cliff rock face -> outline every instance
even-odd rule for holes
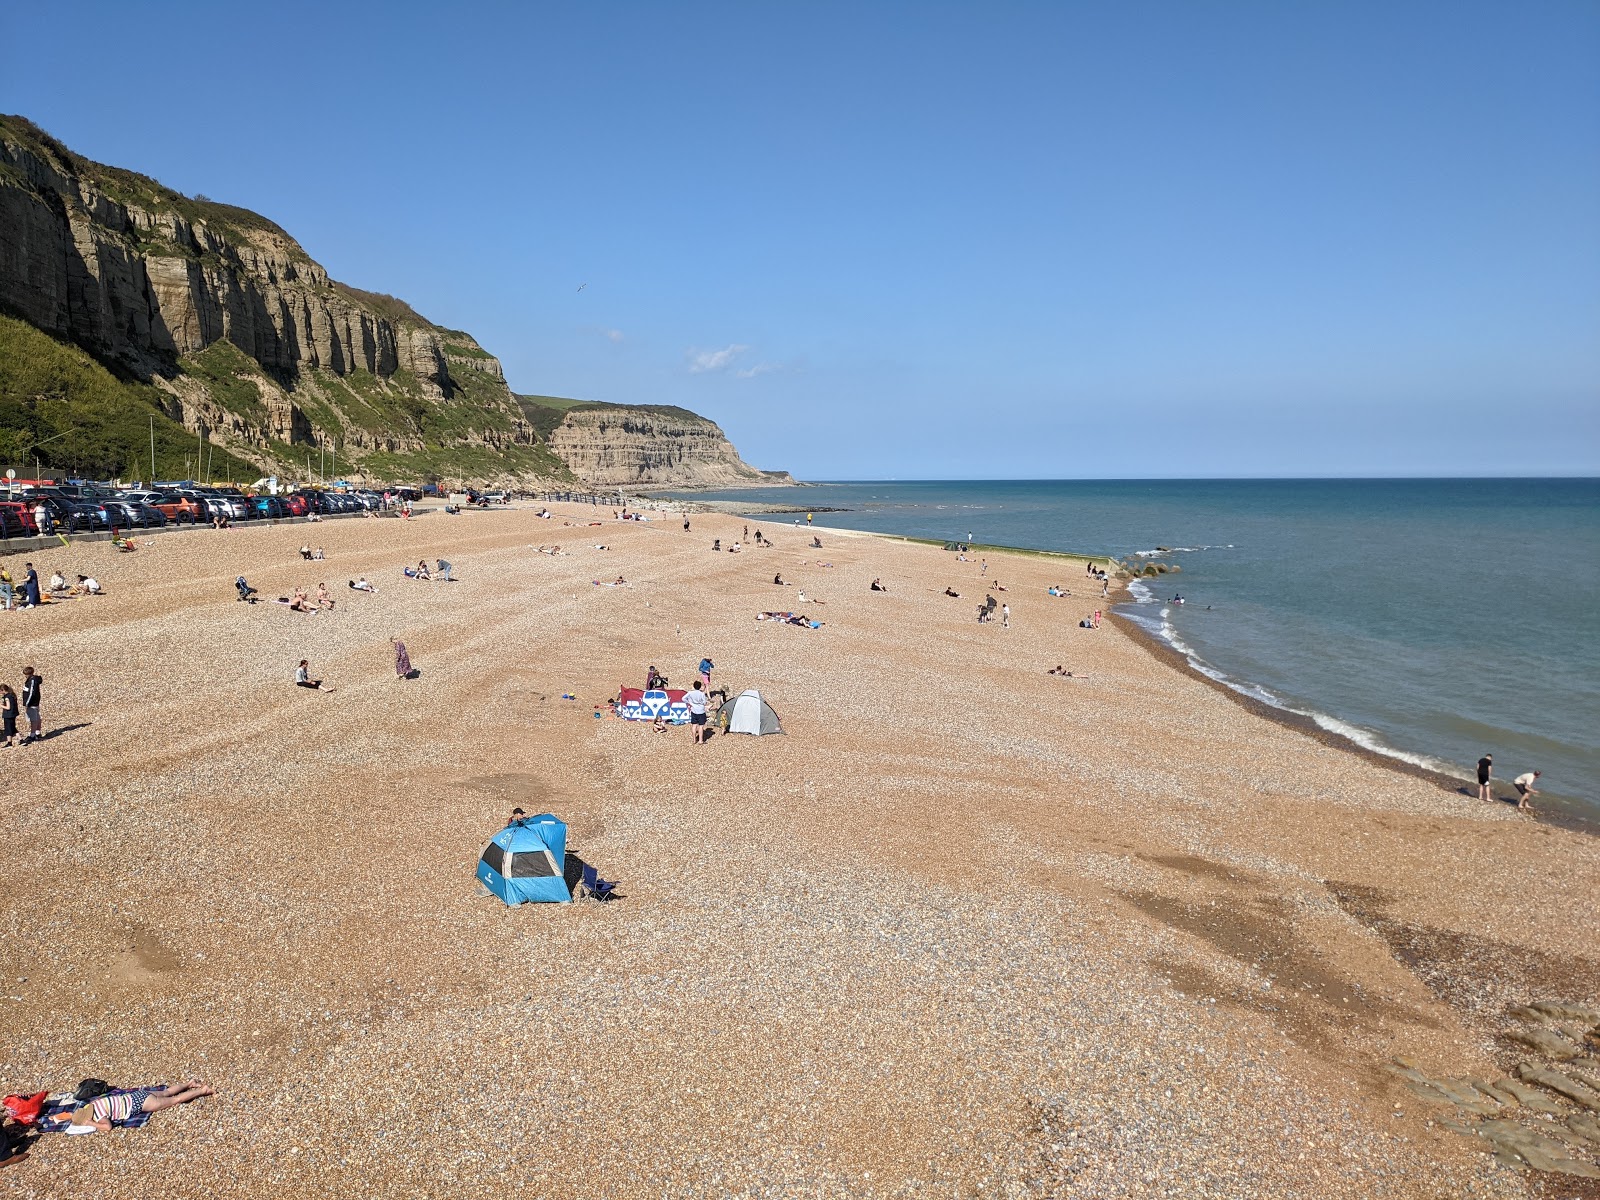
[[[555,422],[548,412],[537,429],[505,381],[501,365],[467,334],[434,325],[396,298],[337,284],[282,228],[253,212],[173,192],[148,177],[84,160],[23,118],[0,115],[0,309],[158,389],[162,416],[268,470],[304,463],[306,448],[336,447],[344,473],[361,474],[363,465],[388,479],[426,473],[489,481],[579,476],[597,482],[700,483],[757,479],[714,425],[679,410],[621,409],[623,417],[572,414],[546,446],[538,433]],[[34,415],[34,426],[17,436],[42,440]]]
[[[606,405],[571,408],[549,437],[549,445],[581,481],[599,486],[659,485],[664,486],[719,487],[793,482],[785,472],[763,472],[744,463],[717,424],[682,409],[670,407],[627,407]]]

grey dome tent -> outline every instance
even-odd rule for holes
[[[745,733],[757,736],[783,733],[778,716],[756,689],[747,689],[725,706],[721,714],[727,731],[731,733]]]

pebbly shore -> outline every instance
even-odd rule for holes
[[[108,593],[0,615],[0,678],[33,664],[45,678],[46,741],[9,751],[0,868],[9,882],[0,953],[0,1081],[8,1090],[205,1077],[219,1092],[133,1131],[47,1139],[0,1177],[8,1194],[55,1199],[184,1187],[211,1196],[490,1196],[1522,1197],[1591,1195],[1600,1141],[1584,1132],[1600,1022],[1600,841],[1486,805],[1252,713],[1115,626],[1077,627],[1105,601],[1061,560],[987,552],[989,575],[937,548],[840,530],[763,526],[774,547],[751,547],[742,518],[714,513],[592,525],[593,508],[555,505],[547,521],[529,509],[212,530],[39,551],[38,570],[94,574]],[[621,884],[612,903],[507,907],[477,889],[472,866],[513,805],[568,820],[575,854]],[[593,714],[653,663],[679,685],[709,655],[717,687],[758,687],[784,720],[784,737],[691,739]],[[309,616],[272,601],[325,580],[336,606]],[[460,582],[415,582],[400,567],[443,557]],[[973,619],[986,590],[1011,606],[1009,627]],[[420,676],[396,679],[389,637],[403,638]],[[806,612],[820,629],[754,620],[764,610]],[[294,688],[301,657],[337,691]],[[241,573],[267,602],[234,599]]]

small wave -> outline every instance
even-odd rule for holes
[[[1343,737],[1369,751],[1452,777],[1464,777],[1460,769],[1449,762],[1424,754],[1403,750],[1390,745],[1375,732],[1320,711],[1292,704],[1262,685],[1235,679],[1200,658],[1177,634],[1165,617],[1169,610],[1163,609],[1160,625],[1150,622],[1141,622],[1184,656],[1192,669],[1240,694],[1260,701],[1280,710],[1310,719],[1320,728]]]
[[[1159,548],[1134,552],[1133,556],[1140,558],[1154,558],[1170,554],[1199,552],[1222,549],[1234,549],[1232,543],[1225,546],[1216,545],[1190,546]]]
[[[1137,580],[1129,582],[1128,590],[1138,604],[1148,604],[1155,601],[1155,597],[1147,585]]]

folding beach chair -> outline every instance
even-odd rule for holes
[[[586,864],[582,867],[582,876],[577,891],[580,898],[591,898],[602,902],[610,899],[613,890],[617,884],[599,878],[596,867]]]

